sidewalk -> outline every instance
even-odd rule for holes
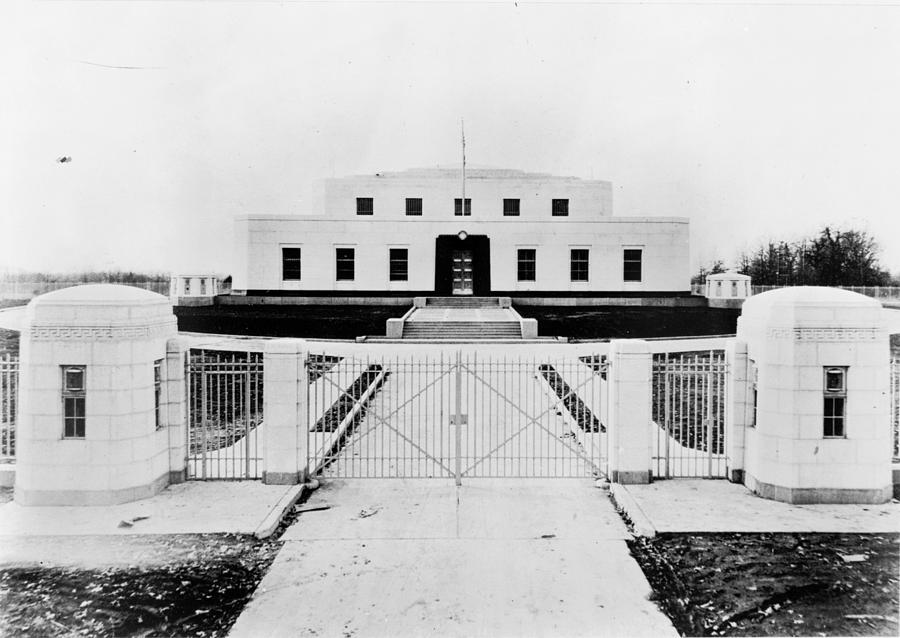
[[[231,638],[281,636],[525,636],[678,636],[669,619],[648,599],[651,589],[625,543],[630,535],[603,490],[595,488],[591,480],[470,480],[458,488],[444,479],[329,481],[313,494],[305,506],[330,505],[330,509],[306,512],[283,536],[283,548],[230,633]]]
[[[795,505],[759,498],[742,485],[723,480],[675,479],[643,485],[612,485],[613,497],[633,522],[638,535],[652,536],[656,533],[677,533],[730,532],[751,533],[762,532],[845,533],[900,533],[900,504],[893,502],[881,505]]]
[[[0,563],[23,562],[80,562],[79,552],[87,562],[97,555],[97,549],[106,546],[113,552],[118,548],[127,553],[129,544],[121,541],[143,536],[225,533],[255,535],[263,539],[275,530],[285,510],[293,504],[301,494],[302,486],[264,485],[258,481],[234,481],[210,482],[192,481],[169,487],[153,497],[120,505],[84,507],[23,507],[11,501],[0,505]]]

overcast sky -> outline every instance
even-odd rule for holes
[[[900,273],[900,6],[688,4],[371,3],[221,2],[10,2],[0,7],[0,267],[48,270],[106,268],[229,272],[232,247],[232,217],[245,212],[291,214],[303,212],[307,187],[317,178],[459,162],[459,120],[465,118],[468,160],[476,164],[611,180],[615,214],[690,217],[693,264],[734,256],[768,238],[797,239],[826,224],[869,230],[883,246],[882,265]]]

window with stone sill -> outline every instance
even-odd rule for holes
[[[284,281],[293,280],[301,281],[302,268],[301,247],[282,247],[282,278]]]
[[[824,398],[823,405],[823,438],[846,438],[847,376],[848,368],[844,366],[831,366],[823,369]]]
[[[754,360],[749,360],[751,385],[750,389],[751,393],[752,409],[749,427],[756,428],[758,421],[758,369]]]
[[[454,216],[471,216],[471,198],[465,198],[465,207],[463,211],[463,207],[461,198],[456,198],[454,201]]]
[[[155,415],[155,425],[157,430],[161,429],[164,424],[162,416],[162,379],[163,359],[154,361],[153,368],[154,397]]]
[[[336,248],[336,281],[353,281],[355,277],[355,248]]]
[[[423,208],[422,203],[422,198],[406,198],[405,202],[406,204],[406,212],[405,210],[407,216],[421,216]]]
[[[63,432],[63,438],[81,439],[85,438],[86,430],[86,390],[85,386],[86,378],[86,366],[82,365],[61,366],[62,382]]]

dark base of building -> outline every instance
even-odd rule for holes
[[[707,307],[706,297],[693,295],[689,292],[630,292],[608,291],[576,292],[542,291],[491,291],[489,297],[509,297],[516,306],[624,306],[671,307]],[[214,305],[358,305],[411,306],[415,297],[437,297],[433,291],[356,291],[344,293],[332,291],[247,290],[242,294],[221,295],[215,298]]]

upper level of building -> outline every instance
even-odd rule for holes
[[[458,168],[423,168],[320,180],[310,214],[335,219],[420,219],[432,221],[466,217],[471,221],[506,220],[512,221],[559,220],[588,221],[612,215],[612,182],[519,171],[510,169],[466,168],[465,207],[462,203],[462,171]]]

